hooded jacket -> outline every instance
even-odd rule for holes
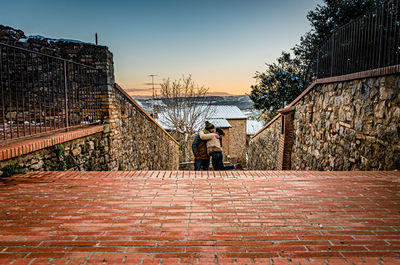
[[[221,145],[220,140],[215,137],[219,134],[213,133],[209,133],[207,134],[203,132],[205,131],[200,131],[199,134],[200,138],[207,141],[207,152],[209,155],[214,152],[221,152],[223,151]]]
[[[197,134],[194,139],[192,143],[192,149],[195,159],[209,159],[209,156],[207,152],[207,141],[201,140],[199,134]]]

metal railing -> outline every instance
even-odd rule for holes
[[[98,89],[98,72],[95,68],[63,59],[1,43],[0,45],[0,143],[12,139],[65,129],[82,125],[96,123],[100,121],[100,93]]]
[[[400,0],[387,0],[382,5],[345,25],[336,30],[327,41],[320,49],[317,55],[316,66],[315,64],[317,78],[322,78],[342,75],[374,69],[382,67],[400,64]]]

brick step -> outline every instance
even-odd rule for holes
[[[0,215],[0,264],[275,264],[400,264],[400,196],[398,190],[400,172],[339,172],[249,171],[204,172],[184,171],[137,171],[83,172],[66,171],[62,172],[32,172],[22,175],[16,175],[0,183],[0,201],[2,208]]]

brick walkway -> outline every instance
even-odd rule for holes
[[[0,264],[235,264],[400,264],[400,172],[329,173],[325,172],[199,172],[197,176],[192,172],[37,172],[16,176],[0,183]]]

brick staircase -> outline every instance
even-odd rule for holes
[[[83,172],[68,171],[64,172],[30,172],[24,175],[16,175],[0,182],[1,223],[0,230],[0,264],[275,264],[400,264],[400,215],[399,172],[329,172],[259,171],[200,172],[186,171],[139,171]]]

